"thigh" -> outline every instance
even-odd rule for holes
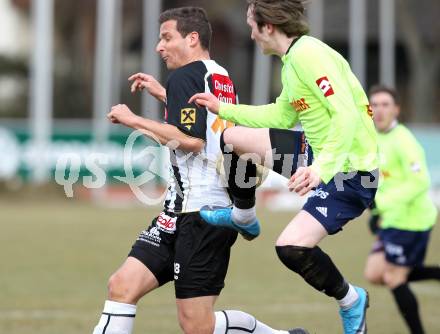
[[[277,246],[282,246],[291,245],[311,248],[317,245],[322,239],[328,235],[326,230],[320,222],[309,213],[303,210],[301,210],[281,233],[276,243]]]
[[[256,159],[253,159],[255,163],[263,165],[271,162],[272,160],[270,139],[269,136],[269,129],[259,129],[236,126],[231,128],[226,129],[223,134],[225,143],[232,146],[233,151],[239,155],[248,154],[256,154]]]
[[[174,246],[175,246],[177,223],[177,217],[175,217],[169,213],[162,212],[158,217],[154,218],[150,226],[141,232],[132,247],[132,249],[129,254],[129,257],[136,259],[152,272],[157,280],[159,285],[162,285],[173,280]]]
[[[198,212],[196,213],[184,214],[183,217],[179,222],[179,231],[175,246],[174,278],[176,297],[180,299],[219,295],[224,286],[224,282],[229,264],[230,250],[237,237],[237,232],[229,228],[217,227],[208,224],[202,220]]]

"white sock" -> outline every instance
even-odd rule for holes
[[[256,217],[256,210],[255,206],[249,209],[241,209],[234,206],[233,205],[232,214],[232,220],[234,223],[241,224],[249,224],[255,221]]]
[[[105,303],[103,312],[99,321],[92,334],[131,334],[133,329],[134,320],[136,312],[136,305],[115,302],[108,300]]]
[[[357,300],[358,300],[359,296],[357,292],[351,284],[349,284],[349,289],[345,297],[339,300],[337,300],[338,303],[341,308],[346,309],[353,305]]]
[[[216,319],[214,333],[212,334],[245,334],[249,333],[258,334],[288,334],[288,331],[277,330],[273,329],[257,320],[251,315],[241,311],[231,310],[226,310],[224,311],[215,312],[215,317]]]

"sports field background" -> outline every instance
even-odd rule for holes
[[[98,207],[86,202],[58,199],[51,196],[48,200],[43,192],[37,200],[0,197],[0,334],[70,334],[91,333],[99,317],[106,295],[106,285],[108,277],[123,261],[137,235],[160,209],[138,207],[123,209]],[[263,234],[251,243],[239,238],[233,250],[231,264],[225,288],[217,303],[217,309],[229,308],[245,310],[276,328],[287,328],[301,325],[316,333],[330,334],[342,332],[335,302],[316,292],[296,276],[283,267],[276,256],[273,245],[277,235],[294,213],[276,213],[260,210],[259,214],[263,225]],[[368,287],[371,298],[371,306],[368,315],[369,333],[401,334],[407,332],[387,289],[368,285],[362,277],[363,267],[373,239],[367,229],[364,216],[348,225],[342,234],[329,238],[322,245],[342,270],[348,280]],[[144,297],[138,308],[134,333],[152,333],[157,334],[180,333],[176,318],[173,285],[168,285]],[[419,298],[420,306],[427,333],[440,333],[439,301],[440,297],[440,283],[432,281],[412,284]],[[440,232],[433,232],[427,259],[427,263],[440,263]]]

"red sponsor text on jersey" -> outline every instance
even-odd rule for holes
[[[231,80],[228,76],[217,74],[213,74],[212,77],[213,94],[222,102],[230,104],[236,104],[236,98],[234,86]],[[226,128],[232,127],[234,124],[228,121],[224,121],[217,116],[216,120],[214,122],[211,127],[214,133],[222,132]]]
[[[319,78],[316,82],[318,86],[323,93],[325,97],[330,97],[328,96],[334,95],[334,91],[330,83],[330,82],[326,76]]]
[[[305,98],[299,98],[301,99],[294,100],[291,104],[297,112],[305,111],[306,110],[310,108],[310,106],[306,103]]]
[[[162,212],[157,218],[157,223],[158,227],[168,231],[174,231],[176,228],[176,219],[175,217],[171,217]]]
[[[230,104],[236,104],[236,98],[234,86],[231,80],[228,76],[217,74],[213,74],[212,76],[213,94],[222,102]]]

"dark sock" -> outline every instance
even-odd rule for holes
[[[328,255],[322,251],[319,247],[310,248],[294,246],[276,246],[277,253],[280,259],[286,267],[302,276],[306,282],[319,291],[323,292],[329,296],[333,297],[339,300],[346,296],[349,288],[348,284],[343,277]]]
[[[408,277],[408,282],[413,281],[417,281],[433,279],[440,280],[440,266],[417,266],[413,268]]]
[[[249,160],[245,161],[239,158],[237,154],[231,150],[230,146],[225,144],[222,133],[220,140],[220,144],[224,157],[224,165],[226,177],[228,181],[228,191],[236,207],[242,209],[249,209],[255,206],[255,202],[256,182],[254,181],[256,177],[257,171],[256,165]]]
[[[418,303],[416,297],[410,289],[407,283],[406,283],[392,289],[392,293],[397,304],[400,312],[407,324],[412,334],[423,334],[424,332],[419,313],[418,307]]]

